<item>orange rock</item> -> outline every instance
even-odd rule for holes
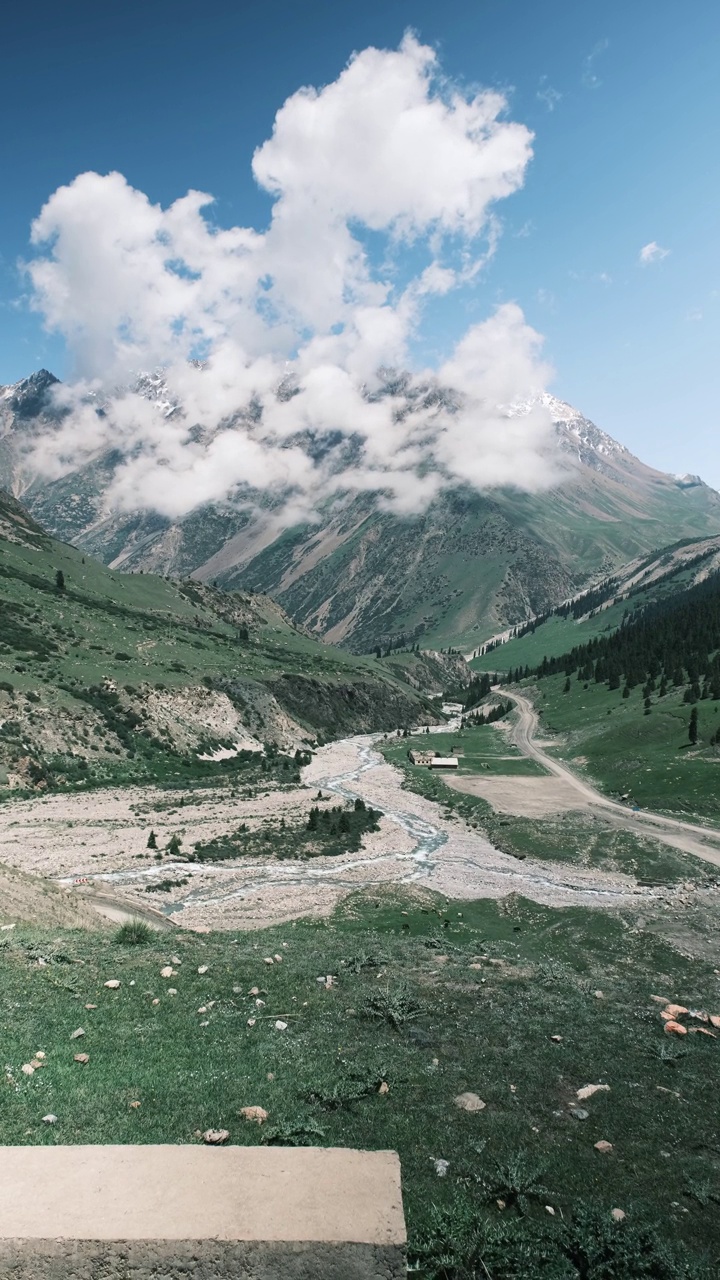
[[[256,1105],[243,1107],[239,1113],[246,1121],[253,1122],[261,1125],[268,1119],[268,1112],[263,1108]]]
[[[664,1021],[672,1020],[673,1016],[666,1010],[662,1010],[660,1014],[661,1019],[666,1020]]]
[[[710,1015],[709,1020],[712,1025],[720,1030],[720,1015]]]
[[[670,1020],[665,1023],[664,1029],[666,1033],[683,1036],[687,1034],[687,1029],[678,1022]]]
[[[685,1007],[680,1005],[671,1003],[666,1006],[666,1011],[670,1016],[671,1018],[675,1019],[680,1016],[688,1014],[689,1010]]]
[[[688,1029],[692,1033],[698,1033],[703,1034],[712,1038],[717,1038],[715,1033],[703,1027],[692,1027]]]

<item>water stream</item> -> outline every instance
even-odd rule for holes
[[[206,862],[202,867],[184,862],[163,863],[163,872],[183,876],[202,875],[204,883],[196,889],[190,888],[181,901],[166,904],[160,909],[167,918],[182,913],[188,906],[199,905],[207,907],[255,895],[275,885],[286,888],[331,880],[334,886],[350,890],[378,883],[376,876],[358,874],[362,869],[391,858],[407,865],[393,881],[403,883],[431,880],[439,859],[435,856],[448,842],[448,833],[416,813],[395,807],[384,808],[373,799],[372,804],[383,812],[385,817],[405,831],[412,841],[411,851],[391,853],[383,850],[349,859],[323,859],[304,861],[276,861],[245,867]],[[467,867],[469,884],[483,878],[507,883],[506,892],[514,889],[531,897],[551,893],[567,900],[567,896],[602,901],[658,896],[651,890],[576,879],[557,867],[547,871],[540,864],[518,863],[492,846],[483,836],[464,833],[464,839],[478,845],[477,850],[469,848],[466,854],[455,848],[452,860],[456,871]],[[311,781],[314,786],[350,801],[363,797],[362,776],[386,763],[370,741],[359,745],[351,739],[359,754],[359,762],[353,769]],[[119,886],[153,878],[158,873],[155,866],[100,873],[88,879]],[[208,874],[218,883],[215,892],[207,882]],[[244,870],[247,878],[237,883]],[[227,884],[228,879],[236,879],[232,887]]]

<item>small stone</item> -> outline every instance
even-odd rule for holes
[[[382,1081],[378,1088],[378,1094],[384,1095],[389,1093],[389,1086],[386,1081]]]
[[[251,988],[248,994],[252,996],[257,996],[260,994],[260,990],[257,986],[253,986],[255,987]]]
[[[30,1063],[26,1063],[21,1066],[22,1073],[28,1076],[33,1076],[35,1069]]]
[[[97,1009],[97,1005],[90,1003],[84,1005],[85,1010],[89,1011]]]
[[[208,1145],[220,1145],[226,1142],[230,1136],[229,1131],[224,1129],[216,1130],[209,1129],[202,1134],[204,1143]]]
[[[199,975],[203,975],[209,971],[209,965],[202,965],[198,967],[197,972]]]
[[[199,1026],[202,1028],[207,1027],[211,1024],[206,1020],[199,1022]]]
[[[43,1061],[46,1057],[45,1051],[37,1051],[34,1056],[36,1060]]]
[[[160,972],[160,976],[167,979],[174,976],[175,972],[171,966],[167,965],[162,968]]]
[[[72,1032],[70,1036],[71,1041],[84,1036],[85,1032],[83,1028],[78,1028]]]
[[[273,958],[276,963],[281,963],[283,959],[282,955],[278,953],[275,953]]]
[[[550,1038],[552,1042],[558,1043],[562,1042],[563,1038],[561,1035],[551,1035]]]
[[[272,965],[275,963],[274,962],[273,958],[269,957],[265,957],[263,962],[267,965]]]
[[[253,1027],[256,1023],[256,1018],[252,1017],[247,1020],[247,1024],[245,1024],[249,1027]]]
[[[447,1171],[449,1167],[449,1163],[446,1159],[430,1157],[435,1167],[435,1170],[438,1177],[444,1177],[447,1175]]]
[[[605,998],[604,994],[602,990],[597,990],[593,993],[595,998],[600,1000]]]
[[[499,1210],[504,1210],[506,1207],[506,1201],[502,1199],[497,1199],[496,1204]]]
[[[594,1149],[601,1153],[605,1154],[611,1152],[613,1149],[613,1144],[605,1140],[600,1140],[594,1144]]]
[[[198,1008],[197,1013],[201,1015],[203,1015],[208,1012],[207,1011],[207,1007],[206,1006],[202,1006]]]
[[[267,1080],[272,1082],[275,1078],[275,1073],[273,1072],[268,1072],[266,1076]]]
[[[105,982],[104,985],[107,988],[113,990],[120,988],[121,984],[119,980],[115,979],[112,979]]]
[[[89,1054],[85,1053],[74,1054],[74,1060],[82,1065],[86,1065],[89,1061]]]
[[[265,1007],[265,1001],[264,1001],[258,997],[255,1001],[256,1008],[261,1008]]]
[[[129,1103],[129,1107],[133,1109],[140,1109],[141,1105],[140,1101],[134,1100]]]
[[[545,1210],[550,1216],[555,1216],[555,1210],[552,1206],[548,1205],[545,1206]]]
[[[168,988],[167,991],[167,995],[171,997],[173,997],[177,995],[178,994],[177,989],[173,988]]]
[[[254,1105],[241,1108],[239,1113],[247,1122],[254,1122],[261,1126],[268,1118],[268,1112],[262,1107]]]
[[[598,1092],[610,1092],[610,1086],[606,1084],[590,1084],[579,1089],[576,1095],[579,1101],[583,1101],[591,1097]]]
[[[281,1020],[277,1020],[275,1023],[275,1029],[282,1032],[286,1030],[288,1025],[287,1023]]]
[[[478,1112],[484,1110],[486,1106],[485,1102],[481,1100],[477,1094],[470,1092],[464,1092],[454,1098],[454,1104],[459,1108],[469,1112]]]
[[[42,1117],[42,1122],[48,1124],[53,1124],[57,1123],[58,1117],[52,1113],[49,1113]]]
[[[154,998],[152,1001],[152,1005],[155,1006],[159,1005],[160,1001],[159,998]]]
[[[174,965],[180,965],[182,962],[181,957],[174,955],[171,958],[171,963]]]
[[[576,1119],[580,1121],[586,1121],[589,1117],[589,1112],[581,1108],[571,1108],[570,1114]]]
[[[616,1222],[620,1222],[625,1220],[626,1216],[625,1212],[619,1208],[614,1208],[611,1212],[612,1219]]]

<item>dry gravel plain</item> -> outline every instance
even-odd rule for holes
[[[328,915],[342,896],[359,887],[392,883],[415,883],[457,899],[498,898],[513,892],[548,905],[625,906],[664,896],[662,890],[642,888],[629,876],[514,858],[499,851],[478,831],[455,819],[445,819],[437,803],[402,788],[402,774],[375,752],[371,735],[337,741],[319,749],[303,773],[303,786],[288,790],[271,791],[244,801],[225,788],[188,790],[180,806],[178,793],[154,788],[130,787],[9,802],[0,807],[0,862],[68,886],[106,908],[117,894],[116,918],[126,910],[172,917],[173,923],[192,929],[256,928],[309,914]],[[328,798],[324,803],[337,804],[338,795],[359,796],[384,813],[379,830],[366,836],[359,853],[305,860],[249,857],[214,863],[194,864],[164,858],[159,864],[146,849],[149,829],[155,830],[161,848],[173,834],[181,835],[184,847],[236,830],[242,822],[257,831],[267,819],[303,822],[320,788]],[[161,893],[148,893],[145,886],[162,878],[188,881]]]

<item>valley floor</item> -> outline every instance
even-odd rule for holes
[[[377,752],[373,735],[337,741],[319,749],[303,774],[303,785],[242,799],[229,788],[207,787],[182,792],[140,787],[57,794],[0,806],[0,862],[55,881],[89,898],[106,915],[119,911],[167,920],[190,929],[256,928],[308,915],[327,915],[346,894],[359,888],[395,884],[418,885],[456,899],[501,898],[512,892],[549,906],[659,906],[672,893],[665,885],[641,885],[636,877],[618,870],[516,856],[499,848],[473,825],[442,810],[436,799],[406,789],[404,773]],[[358,852],[302,858],[287,855],[288,831],[305,826],[311,806],[326,808],[357,797],[383,814],[377,831],[367,833]],[[243,823],[254,851],[262,839],[268,856],[245,855],[217,862],[189,862],[166,855],[160,861],[146,848],[150,829],[155,831],[160,849],[175,835],[185,848],[226,835]],[[546,778],[495,778],[508,788],[544,783]]]

